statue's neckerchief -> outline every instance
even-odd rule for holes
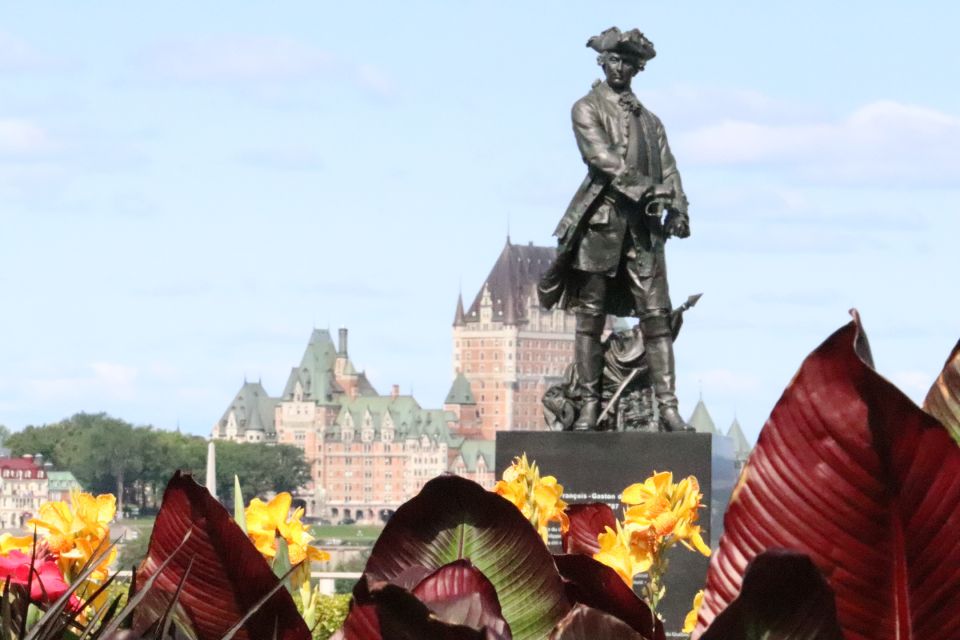
[[[643,108],[636,96],[631,91],[624,91],[619,94],[618,102],[620,107],[625,111],[632,114],[637,117],[641,115]]]

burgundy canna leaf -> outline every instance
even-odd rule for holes
[[[592,557],[599,549],[598,536],[605,531],[605,526],[615,530],[617,519],[615,513],[607,504],[598,502],[570,505],[566,510],[570,524],[568,531],[562,533],[562,540],[563,550],[569,554],[575,553],[588,555]]]
[[[505,619],[516,640],[544,638],[569,609],[560,577],[552,558],[538,534],[514,505],[470,481],[456,476],[442,476],[428,482],[420,493],[399,508],[389,521],[375,544],[361,580],[372,594],[381,582],[394,584],[413,567],[422,566],[433,571],[459,559],[468,559],[494,587]],[[353,597],[362,604],[362,586],[358,584]]]
[[[926,397],[923,408],[941,422],[948,430],[956,441],[960,444],[960,342],[958,342],[946,362],[940,375]]]
[[[352,600],[347,617],[342,627],[331,636],[331,640],[378,640],[382,638],[376,604],[361,604]]]
[[[467,626],[478,630],[486,627],[494,631],[499,636],[511,639],[510,629],[503,617],[495,589],[486,577],[467,560],[463,559],[445,565],[419,583],[412,593],[442,620],[449,623]]]
[[[577,554],[553,556],[564,581],[568,598],[573,603],[579,603],[603,611],[616,617],[629,625],[646,639],[653,640],[664,634],[662,622],[654,616],[647,604],[630,589],[613,569],[585,555]]]
[[[278,583],[266,561],[221,505],[188,475],[177,472],[169,482],[152,533],[147,556],[137,572],[138,585],[144,584],[181,543],[189,530],[191,534],[184,546],[162,571],[137,610],[138,624],[149,624],[162,615],[177,589],[181,577],[192,562],[193,566],[180,594],[177,605],[188,617],[200,640],[218,640]],[[234,637],[243,640],[257,640],[276,637],[280,640],[309,640],[311,636],[288,591],[281,588],[244,624],[244,628]]]
[[[503,636],[490,629],[477,630],[463,625],[451,624],[437,619],[427,606],[406,590],[395,585],[383,583],[365,594],[371,604],[352,603],[350,612],[342,628],[333,636],[333,640],[511,640],[509,635]]]
[[[920,409],[870,366],[867,342],[855,313],[854,321],[832,335],[808,357],[774,409],[745,468],[725,516],[725,532],[711,562],[695,637],[738,596],[749,561],[765,550],[780,547],[808,554],[835,593],[838,616],[846,640],[954,640],[960,624],[960,546],[955,542],[960,523],[960,450],[942,425]]]
[[[844,640],[838,621],[833,592],[820,572],[805,554],[780,550],[772,550],[761,553],[753,559],[747,569],[740,594],[713,622],[708,630],[701,636],[701,640],[764,640],[771,638],[794,640]]]
[[[550,636],[550,640],[645,640],[644,636],[638,633],[625,623],[615,617],[597,609],[592,608],[582,604],[577,604],[559,623]]]

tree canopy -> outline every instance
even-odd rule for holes
[[[10,434],[5,443],[13,455],[41,454],[58,469],[71,471],[85,490],[97,493],[115,493],[119,502],[136,503],[141,509],[154,507],[158,504],[167,481],[177,469],[193,473],[201,482],[205,477],[207,442],[205,438],[142,426],[136,426],[103,413],[93,414],[79,413],[60,422],[39,426],[29,426],[19,432]],[[217,483],[219,487],[232,487],[234,475],[240,478],[247,498],[272,492],[294,491],[308,480],[309,470],[301,450],[293,446],[216,441]]]

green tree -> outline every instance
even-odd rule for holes
[[[72,471],[85,490],[97,493],[115,493],[120,511],[126,502],[136,503],[141,509],[158,506],[166,483],[177,469],[189,472],[202,482],[205,477],[207,442],[204,438],[130,424],[103,413],[93,414],[80,413],[57,423],[41,426],[30,426],[10,436],[9,445],[15,455],[41,453],[58,468]],[[231,501],[234,474],[240,478],[247,498],[282,491],[294,491],[309,479],[309,468],[300,449],[292,446],[217,441],[217,482],[226,503]]]
[[[292,492],[306,483],[309,478],[309,468],[300,449],[290,445],[271,445],[263,443],[238,443],[218,440],[215,445],[217,466],[217,486],[223,488],[233,486],[235,476],[240,478],[244,495],[247,500],[254,496],[284,491]],[[232,503],[232,491],[221,491],[221,499],[228,503]]]
[[[42,454],[46,460],[53,462],[57,467],[67,468],[64,458],[68,454],[64,453],[65,443],[69,441],[75,432],[76,426],[68,421],[42,426],[28,426],[21,431],[10,435],[5,442],[5,446],[10,447],[12,455],[19,456],[26,454]]]
[[[6,441],[10,435],[10,430],[4,425],[0,424],[0,446],[3,446]]]

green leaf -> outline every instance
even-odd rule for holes
[[[36,624],[43,615],[43,611],[32,603],[28,604],[27,617],[27,628],[33,628]]]
[[[282,578],[290,572],[291,566],[288,543],[281,537],[277,539],[278,545],[277,551],[272,563],[272,568],[274,573],[278,578]],[[285,582],[286,588],[293,594],[293,590],[291,580],[286,577]]]
[[[245,516],[245,504],[242,493],[239,477],[235,475],[234,478],[234,518],[237,524],[244,533],[248,533]]]
[[[441,476],[428,482],[418,495],[400,507],[389,521],[374,547],[360,583],[353,593],[359,602],[364,586],[382,583],[402,584],[406,573],[424,567],[431,572],[459,559],[467,559],[492,583],[501,604],[503,616],[512,630],[514,640],[543,640],[569,609],[562,582],[552,558],[539,535],[514,505],[470,481],[456,476]]]

